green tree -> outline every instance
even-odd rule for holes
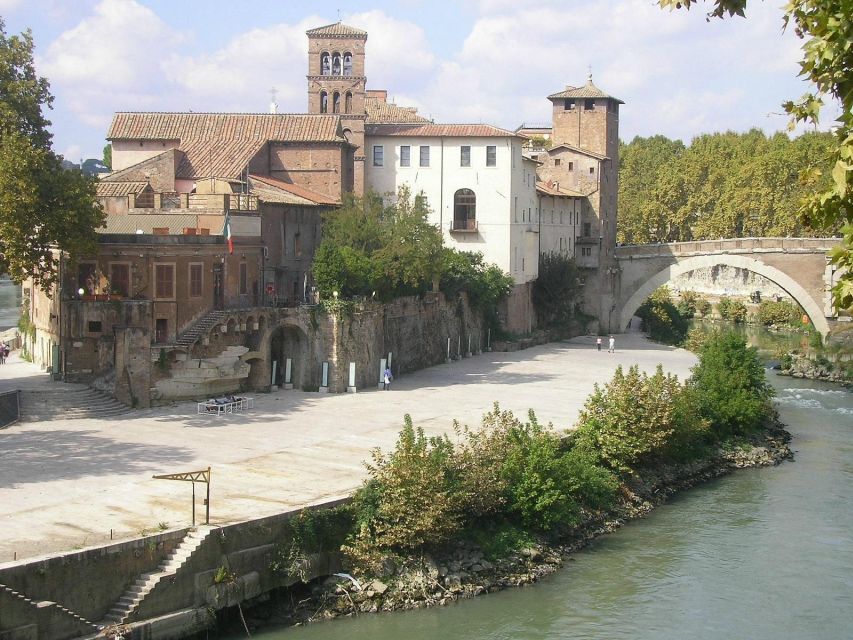
[[[103,162],[105,166],[112,170],[112,148],[110,142],[103,147]]]
[[[51,151],[51,135],[48,130],[49,122],[43,115],[43,107],[50,108],[52,101],[47,80],[37,76],[34,69],[32,34],[28,31],[20,36],[7,36],[4,22],[0,18],[0,268],[19,281],[30,277],[43,288],[51,285],[57,278],[57,250],[67,252],[72,260],[95,251],[96,245],[95,229],[103,224],[104,214],[95,199],[95,181],[76,170],[64,170],[61,165],[62,158]]]
[[[850,309],[853,305],[853,45],[853,11],[849,0],[789,0],[785,6],[784,27],[794,25],[795,35],[804,40],[799,74],[812,83],[815,91],[807,93],[798,100],[785,102],[784,107],[791,116],[791,125],[804,121],[817,122],[820,110],[828,96],[841,104],[841,114],[833,134],[833,143],[828,156],[829,174],[832,180],[826,188],[806,198],[801,210],[805,218],[815,229],[842,228],[842,244],[831,253],[832,261],[846,271],[833,290],[835,302],[841,308]],[[747,0],[715,0],[708,17],[743,16]],[[658,0],[662,7],[689,8],[698,0]],[[818,176],[822,170],[814,168],[807,172]]]
[[[773,392],[765,377],[765,372],[755,349],[747,346],[745,339],[732,332],[715,332],[706,338],[699,351],[699,362],[692,370],[692,374],[687,383],[692,393],[700,414],[709,420],[716,435],[722,437],[734,434],[745,434],[758,428],[775,413],[770,402]]]
[[[533,301],[540,321],[547,326],[559,326],[564,325],[572,319],[581,292],[580,275],[579,270],[573,258],[561,253],[551,252],[540,255],[538,276],[533,288]]]
[[[687,321],[681,314],[674,303],[669,288],[664,285],[653,292],[637,311],[636,315],[644,321],[644,328],[649,334],[652,339],[669,344],[680,344],[686,336],[688,328]]]

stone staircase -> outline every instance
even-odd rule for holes
[[[102,626],[92,622],[57,603],[45,601],[35,601],[27,597],[21,593],[4,584],[0,583],[0,590],[5,592],[12,597],[17,599],[28,606],[37,607],[53,605],[58,611],[74,620],[87,632],[96,633],[104,628]]]
[[[64,383],[53,383],[47,387],[29,390],[22,390],[20,396],[20,405],[21,421],[43,421],[59,419],[100,418],[105,419],[114,418],[131,412],[133,410],[106,394],[82,384]]]
[[[187,348],[191,346],[210,331],[213,327],[222,322],[227,316],[227,312],[222,310],[214,310],[209,312],[195,323],[178,337],[175,345]]]
[[[101,624],[105,626],[124,624],[137,609],[146,596],[153,590],[160,581],[174,575],[186,562],[207,537],[214,528],[209,526],[199,526],[188,534],[182,542],[164,561],[155,572],[142,574],[128,589],[119,600],[106,614]]]

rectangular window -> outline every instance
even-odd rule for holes
[[[591,235],[591,223],[584,223],[583,226],[583,233],[584,237],[590,237]]]
[[[589,172],[590,174],[594,174],[595,170],[594,167],[589,167]]]
[[[594,110],[595,106],[595,100],[593,99],[585,99],[584,102],[584,109],[587,110]]]
[[[568,164],[568,169],[569,171],[573,171],[574,169],[573,163],[571,160]]]
[[[168,340],[168,319],[159,318],[155,320],[155,342],[161,344],[165,344]]]
[[[155,298],[160,299],[174,299],[174,265],[157,264],[155,267]]]
[[[420,153],[420,159],[419,157],[421,167],[430,167],[430,146],[420,146],[419,155]]]
[[[88,321],[88,333],[102,333],[102,321]]]
[[[467,145],[460,146],[460,167],[470,167],[471,155],[471,147]]]
[[[575,99],[566,99],[564,103],[564,110],[574,110],[576,102]]]
[[[496,167],[496,145],[486,145],[486,167]]]
[[[380,145],[375,145],[373,148],[373,166],[378,167],[382,167],[384,164],[384,147]]]
[[[247,274],[247,263],[243,262],[239,265],[239,295],[245,295],[248,293]]]
[[[554,165],[556,166],[560,166],[561,164],[561,159],[557,158],[554,161]]]
[[[110,264],[110,293],[124,296],[128,296],[130,287],[129,268],[128,264]]]
[[[400,147],[400,167],[409,167],[411,162],[410,155],[411,150],[410,146],[406,145]]]
[[[203,264],[189,264],[189,293],[190,297],[202,297],[203,279]]]
[[[302,258],[302,248],[301,233],[297,231],[294,235],[294,249],[293,253],[296,258]]]

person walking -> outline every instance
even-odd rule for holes
[[[613,335],[609,335],[609,341],[608,352],[611,353],[615,353],[615,339]]]
[[[386,367],[383,376],[384,390],[390,390],[391,382],[393,378],[392,373],[390,367]]]
[[[8,353],[7,348],[5,342],[0,341],[0,364],[5,364],[6,357]]]
[[[600,353],[602,346],[602,338],[599,336],[596,341],[597,349]]]

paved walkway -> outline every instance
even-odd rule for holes
[[[0,562],[109,542],[111,529],[116,540],[139,536],[140,532],[188,525],[191,517],[191,484],[153,479],[151,475],[212,468],[211,523],[223,523],[259,517],[350,493],[365,477],[364,463],[373,447],[392,447],[406,412],[431,435],[451,431],[453,418],[473,426],[495,401],[522,417],[533,407],[541,422],[551,422],[558,428],[571,427],[594,383],[608,381],[616,365],[638,365],[650,373],[659,362],[668,370],[685,378],[696,359],[689,352],[653,345],[638,335],[617,336],[617,353],[597,352],[591,336],[510,353],[489,353],[405,375],[394,381],[392,391],[363,390],[357,394],[325,395],[295,391],[256,394],[254,411],[224,416],[197,415],[194,402],[133,413],[118,420],[85,419],[16,424],[0,431]],[[14,355],[0,368],[0,387],[58,385]],[[203,515],[203,485],[198,485],[198,513]]]

